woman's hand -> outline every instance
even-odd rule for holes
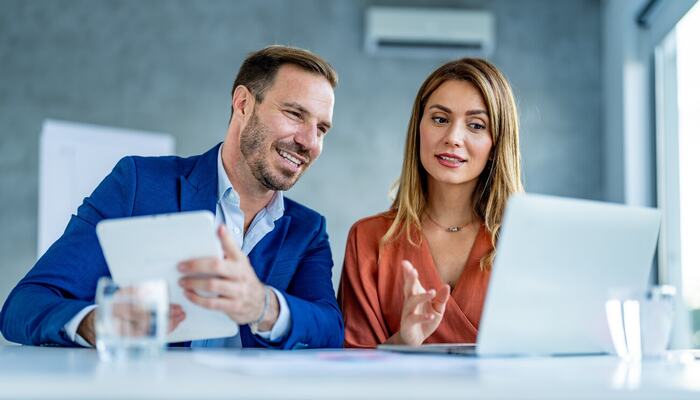
[[[409,261],[403,260],[402,269],[404,281],[404,302],[402,311],[400,331],[387,342],[417,346],[423,343],[437,328],[442,320],[449,295],[450,289],[449,285],[442,286],[437,291],[433,289],[426,291],[418,280],[418,272]]]

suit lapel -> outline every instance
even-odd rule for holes
[[[194,167],[187,176],[180,176],[180,211],[208,210],[215,214],[218,190],[217,158],[220,144],[198,157]]]

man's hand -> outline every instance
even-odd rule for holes
[[[77,330],[77,334],[87,341],[93,348],[96,344],[95,321],[96,309],[93,309],[83,318],[79,325]]]
[[[409,261],[404,260],[401,264],[404,281],[404,300],[402,312],[400,330],[386,342],[391,343],[398,343],[417,346],[423,343],[437,328],[442,320],[451,288],[447,284],[437,290],[433,289],[426,291],[418,280],[418,273]]]
[[[185,276],[179,280],[180,286],[184,288],[186,297],[192,302],[205,308],[224,312],[233,320],[239,324],[246,324],[256,321],[264,310],[265,293],[268,289],[258,278],[246,255],[242,253],[226,230],[224,226],[220,226],[217,231],[224,253],[224,260],[212,257],[189,260],[180,264],[178,268]],[[271,330],[279,315],[279,304],[276,296],[270,292],[268,306],[262,320],[258,326],[260,331],[267,331]],[[204,296],[203,293],[209,293],[215,296]]]
[[[139,326],[149,326],[150,322],[142,320],[138,315],[143,315],[130,309],[122,307],[114,310],[113,318],[119,318],[122,322],[119,326],[125,326],[136,327],[127,332],[123,331],[119,333],[127,335],[140,332]],[[96,337],[95,322],[97,309],[93,309],[83,318],[78,327],[77,333],[91,345],[94,347],[96,344]],[[181,306],[177,304],[170,304],[169,311],[169,320],[168,333],[172,332],[187,316]],[[151,314],[143,314],[148,316],[149,319]]]

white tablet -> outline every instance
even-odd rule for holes
[[[191,211],[178,213],[104,220],[97,224],[97,236],[112,277],[117,284],[126,284],[130,282],[153,279],[165,279],[169,286],[170,302],[181,305],[187,317],[175,330],[168,335],[168,342],[176,342],[234,336],[238,331],[238,325],[222,312],[205,309],[187,300],[178,282],[182,275],[177,269],[177,264],[185,260],[203,257],[222,257],[222,249],[217,236],[214,215],[208,211]]]

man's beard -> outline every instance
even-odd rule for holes
[[[277,191],[285,191],[290,189],[296,182],[303,173],[303,169],[300,173],[295,173],[284,170],[276,174],[267,158],[269,147],[266,139],[270,137],[270,130],[258,118],[255,110],[254,110],[249,123],[243,130],[241,134],[240,143],[241,152],[254,177],[265,187],[270,190]],[[279,142],[276,147],[282,150],[297,154],[309,160],[309,151],[294,141],[291,144]]]

